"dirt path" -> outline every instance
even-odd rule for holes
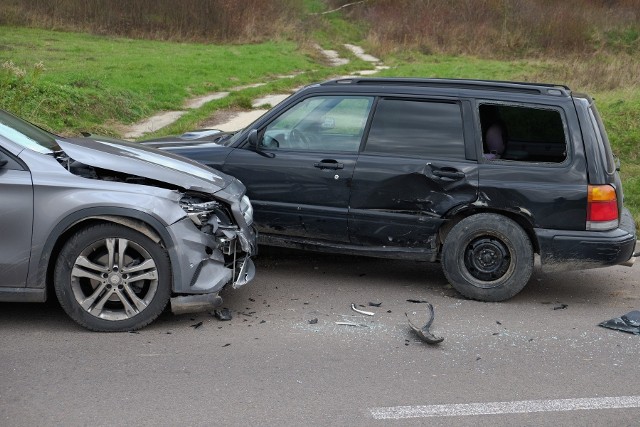
[[[199,108],[209,102],[225,98],[233,92],[241,91],[245,89],[263,86],[268,83],[261,82],[249,85],[234,87],[228,91],[216,92],[192,98],[185,101],[183,110],[160,112],[153,116],[127,127],[123,128],[122,134],[125,139],[136,139],[169,125],[176,121],[190,110]],[[289,93],[271,94],[253,100],[251,110],[223,110],[217,112],[200,126],[204,128],[211,127],[225,131],[231,131],[243,128],[255,120],[271,108],[289,96],[295,90]],[[364,61],[375,64],[373,69],[358,71],[353,75],[371,75],[389,67],[383,65],[382,61],[375,57],[366,53],[361,47],[349,44],[343,45],[355,56]],[[335,67],[349,63],[349,59],[340,57],[337,51],[323,49],[318,45],[316,45],[329,64]],[[273,81],[295,77],[301,73],[277,76]]]

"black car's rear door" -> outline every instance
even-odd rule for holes
[[[358,159],[354,173],[350,203],[349,231],[352,243],[369,246],[400,247],[407,249],[435,249],[435,237],[444,216],[454,208],[472,203],[476,200],[478,188],[478,170],[473,139],[473,123],[470,103],[453,100],[440,100],[413,98],[388,97],[378,99],[366,143]],[[470,117],[463,121],[463,112]],[[469,141],[465,146],[465,135]]]
[[[348,205],[350,193],[350,183],[366,123],[373,101],[373,97],[355,96],[321,95],[303,99],[259,129],[259,149],[240,148],[232,151],[225,161],[222,171],[240,179],[246,186],[255,209],[254,219],[259,232],[274,235],[282,235],[338,242],[348,242]]]

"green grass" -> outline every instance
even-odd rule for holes
[[[18,67],[30,71],[35,63],[42,63],[46,70],[35,80],[27,82],[31,87],[30,96],[23,100],[28,106],[18,106],[22,111],[16,112],[58,131],[67,132],[109,127],[104,124],[109,120],[130,123],[159,110],[180,108],[184,100],[191,96],[270,79],[277,75],[310,70],[320,66],[298,49],[297,43],[285,41],[245,45],[218,45],[175,43],[95,36],[82,34],[0,26],[0,64],[10,60]],[[0,97],[2,107],[7,108],[9,103],[3,93]],[[60,110],[63,104],[81,105]],[[55,116],[63,114],[67,116],[64,120]],[[4,75],[5,82],[11,78]]]

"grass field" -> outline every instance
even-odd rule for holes
[[[114,134],[114,123],[131,123],[160,110],[181,108],[183,102],[188,97],[272,79],[276,76],[303,71],[316,73],[287,82],[292,85],[326,76],[330,71],[311,57],[308,50],[300,49],[298,44],[290,41],[269,42],[244,45],[220,45],[139,40],[43,30],[0,26],[0,74],[1,106],[53,130],[67,134],[84,130]],[[363,64],[353,63],[342,69],[343,73]]]

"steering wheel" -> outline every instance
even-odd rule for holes
[[[289,137],[290,141],[298,145],[299,148],[309,149],[310,147],[310,138],[302,132],[294,128],[290,131]]]

